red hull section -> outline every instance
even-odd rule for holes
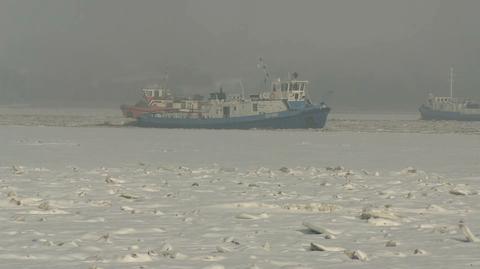
[[[152,113],[166,111],[166,109],[164,108],[156,107],[152,106],[148,107],[130,106],[124,105],[121,108],[122,112],[125,117],[133,118],[137,118],[146,113]]]

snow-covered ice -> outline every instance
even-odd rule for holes
[[[477,241],[480,236],[480,137],[472,134],[426,134],[401,132],[307,131],[279,131],[171,130],[134,128],[5,126],[0,126],[0,268],[279,268],[460,268],[480,266],[480,245]]]

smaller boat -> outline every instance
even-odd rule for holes
[[[464,98],[458,98],[453,96],[454,88],[453,67],[450,72],[450,97],[440,97],[430,94],[426,104],[423,104],[419,109],[422,119],[427,120],[447,120],[470,121],[480,121],[480,103]]]
[[[146,113],[151,113],[168,111],[173,109],[173,105],[174,99],[172,94],[170,90],[165,87],[160,87],[157,85],[153,85],[153,86],[142,89],[142,96],[143,98],[134,105],[121,105],[121,111],[125,117],[134,118],[138,118],[142,115]]]

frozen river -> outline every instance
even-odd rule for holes
[[[350,119],[340,116],[323,131],[252,131],[173,130],[94,126],[84,127],[64,127],[61,118],[50,116],[48,122],[58,124],[40,124],[28,117],[29,124],[12,124],[4,119],[0,132],[0,268],[253,268],[460,268],[480,266],[480,242],[465,242],[469,237],[459,227],[460,220],[464,222],[476,238],[480,232],[480,138],[476,125],[461,125],[466,129],[458,129],[457,123],[438,123],[458,131],[436,133],[416,119]],[[323,234],[317,234],[305,226],[304,222],[320,228]],[[96,115],[85,115],[84,120],[100,121]],[[350,129],[358,125],[364,126],[362,130]]]
[[[282,166],[306,166],[323,167],[340,165],[356,169],[391,170],[413,166],[432,171],[453,174],[474,174],[480,172],[480,136],[474,135],[452,134],[386,133],[372,133],[311,131],[217,130],[184,130],[125,128],[86,127],[82,128],[50,127],[0,126],[0,136],[3,142],[0,162],[8,165],[63,166],[73,165],[90,167],[103,166],[127,166],[141,162],[156,165],[185,165],[197,167],[216,164],[244,168],[260,166],[268,166],[274,168]]]

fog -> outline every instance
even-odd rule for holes
[[[480,99],[480,16],[480,0],[301,0],[297,1],[277,0],[139,0],[135,1],[127,0],[2,0],[0,4],[0,104],[9,105],[115,107],[123,103],[136,103],[142,86],[161,82],[167,72],[169,87],[182,94],[205,94],[223,84],[227,92],[240,92],[237,82],[240,78],[249,92],[256,92],[263,84],[263,72],[257,68],[258,57],[263,57],[273,78],[286,77],[289,72],[298,72],[301,78],[311,81],[310,94],[316,102],[324,96],[335,111],[414,111],[430,92],[440,95],[449,93],[448,75],[450,67],[455,67],[455,87],[457,95]]]

